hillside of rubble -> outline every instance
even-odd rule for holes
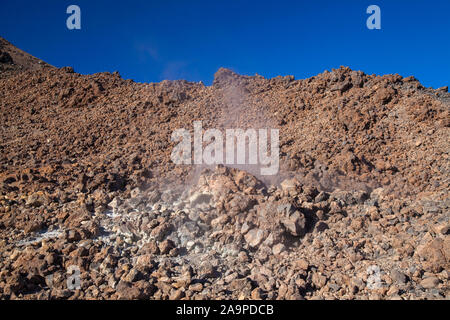
[[[448,299],[450,270],[449,205],[450,95],[447,88],[426,88],[414,76],[370,75],[344,67],[326,71],[311,78],[298,80],[290,75],[267,79],[259,75],[245,76],[224,68],[217,70],[212,86],[180,80],[155,83],[139,83],[123,79],[118,72],[80,75],[71,67],[56,68],[22,51],[0,37],[0,299]],[[262,176],[252,167],[176,165],[169,158],[175,143],[171,141],[172,132],[181,127],[193,132],[193,121],[202,120],[203,129],[252,128],[276,128],[280,130],[280,170],[276,176]],[[68,271],[72,265],[80,269],[81,288],[72,289],[67,285]]]

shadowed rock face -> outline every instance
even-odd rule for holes
[[[118,73],[78,74],[70,67],[55,68],[27,54],[0,38],[0,253],[0,298],[34,298],[172,299],[205,297],[215,299],[415,298],[440,299],[448,295],[449,249],[448,155],[450,136],[448,88],[425,89],[415,77],[369,75],[343,67],[301,81],[289,76],[266,79],[260,76],[243,76],[223,68],[217,70],[212,87],[180,80],[144,84],[122,79]],[[280,130],[280,173],[272,177],[258,176],[259,170],[243,165],[236,168],[175,165],[170,161],[172,131],[179,128],[191,129],[195,120],[202,120],[203,129],[252,128],[276,128]],[[67,290],[67,269],[72,265],[80,267],[82,282],[80,291]]]
[[[5,64],[13,64],[13,60],[9,54],[10,53],[6,52],[0,51],[0,63]]]

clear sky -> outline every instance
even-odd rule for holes
[[[114,1],[98,0],[72,0],[2,1],[0,8],[0,35],[27,52],[58,67],[73,66],[76,71],[84,74],[106,71],[119,71],[124,78],[142,82],[154,82],[166,79],[183,79],[211,84],[215,71],[223,66],[242,74],[253,75],[257,73],[266,77],[281,75],[293,75],[298,79],[306,78],[342,65],[371,74],[397,73],[403,76],[415,75],[426,87],[440,87],[450,84],[450,0],[316,0],[278,1],[212,0],[205,1],[141,0]],[[66,9],[71,3],[81,7],[81,30],[68,30],[66,26]],[[366,27],[367,7],[374,4],[381,8],[381,30],[370,30]]]

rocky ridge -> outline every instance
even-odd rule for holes
[[[217,72],[212,86],[181,81],[144,84],[122,79],[118,73],[79,75],[70,66],[59,69],[29,58],[19,60],[16,48],[2,39],[0,50],[0,106],[2,123],[0,137],[0,296],[5,299],[394,299],[448,299],[450,246],[449,237],[449,96],[447,88],[433,89],[423,87],[415,77],[369,75],[343,67],[303,80],[296,80],[291,76],[266,79],[260,76],[242,76],[224,68]],[[280,174],[270,179],[256,174],[250,168],[202,167],[174,165],[170,160],[171,134],[177,128],[191,129],[194,120],[202,120],[204,128],[280,128]],[[69,266],[79,266],[81,289],[69,290],[67,282]]]

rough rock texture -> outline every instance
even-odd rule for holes
[[[450,245],[449,234],[449,190],[450,96],[445,87],[435,90],[423,87],[414,77],[368,75],[342,67],[302,81],[290,76],[267,79],[260,76],[242,76],[223,68],[217,72],[212,86],[181,81],[144,84],[122,79],[118,73],[105,73],[83,76],[68,67],[58,69],[24,53],[0,38],[0,271],[0,297],[4,299],[419,299],[449,299]],[[172,131],[179,128],[191,129],[194,120],[203,120],[203,128],[280,128],[280,173],[274,177],[263,177],[251,166],[209,168],[174,164],[170,161]],[[72,289],[67,282],[71,265],[80,269],[80,289]]]
[[[14,46],[6,40],[0,37],[0,78],[7,76],[19,71],[32,70],[51,69],[55,67],[53,67],[41,60],[30,55]]]

